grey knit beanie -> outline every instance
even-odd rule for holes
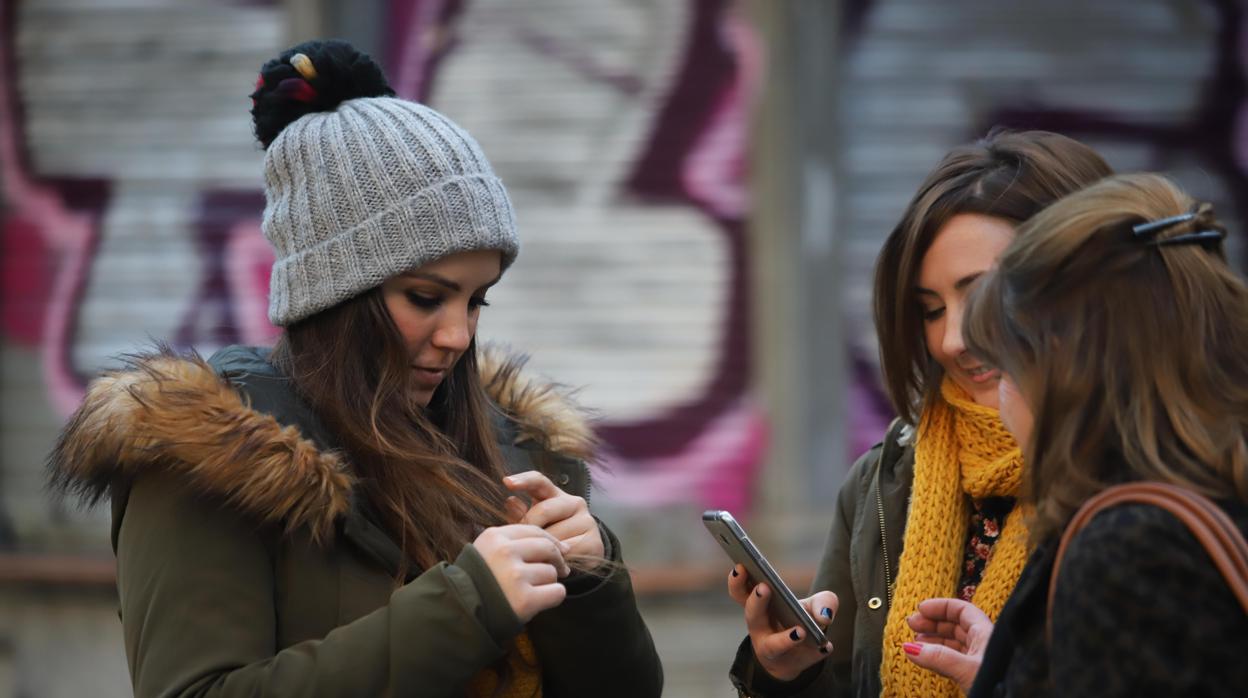
[[[331,101],[329,75],[335,66],[296,51],[297,78],[283,78],[273,90],[276,94],[287,84],[288,101],[307,112],[280,128],[268,145],[264,163],[266,203],[261,230],[277,252],[270,283],[269,320],[285,327],[381,284],[387,278],[457,252],[488,249],[501,251],[503,270],[513,263],[519,249],[513,208],[505,190],[474,138],[447,117],[425,106],[388,96],[350,98],[318,111],[306,108],[316,103],[307,97]],[[257,115],[257,134],[265,141]],[[315,42],[291,50],[324,45]],[[253,115],[264,106],[259,100]]]

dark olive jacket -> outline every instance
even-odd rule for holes
[[[110,493],[125,648],[136,696],[456,696],[476,673],[503,657],[522,627],[481,556],[469,543],[454,560],[402,575],[403,554],[355,492],[351,469],[333,447],[334,441],[261,350],[232,346],[207,361],[162,355],[139,359],[132,369],[96,380],[49,461],[55,486],[96,499]],[[628,574],[622,565],[606,579],[578,573],[565,580],[569,596],[560,606],[537,615],[526,627],[539,658],[545,696],[659,696],[663,674],[651,637],[637,609]],[[584,419],[556,392],[486,360],[482,380],[506,417],[499,419],[500,444],[511,472],[540,468],[565,490],[588,498],[590,483],[585,463],[593,441]],[[619,543],[603,525],[604,542],[610,558],[621,563]]]
[[[755,659],[748,637],[742,642],[731,671],[731,679],[742,695],[770,698],[774,696],[849,696],[874,698],[880,694],[883,633],[891,598],[889,586],[896,580],[913,478],[914,449],[906,435],[911,429],[896,420],[882,441],[858,459],[849,472],[836,500],[830,533],[810,592],[828,590],[837,594],[840,606],[827,634],[834,647],[829,657],[790,682],[779,682],[768,676]]]

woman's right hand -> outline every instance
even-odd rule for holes
[[[512,524],[487,528],[472,543],[485,561],[519,620],[525,624],[541,611],[558,606],[566,596],[566,587],[557,581],[571,572],[563,556],[570,550],[567,545],[537,526],[520,524]]]
[[[916,612],[907,618],[907,623],[916,633],[916,642],[906,644],[905,650],[908,659],[918,665],[955,681],[963,693],[969,693],[981,664],[995,624],[982,610],[970,603],[959,599],[934,598],[921,601]]]
[[[784,627],[774,619],[768,611],[772,590],[764,582],[753,586],[743,565],[736,565],[728,579],[729,592],[733,599],[744,608],[746,623],[754,653],[759,663],[773,678],[784,681],[793,680],[806,669],[825,658],[833,645],[829,642],[818,648],[806,640],[806,630],[800,627]],[[799,602],[825,631],[837,611],[839,603],[837,596],[829,591],[822,591]]]

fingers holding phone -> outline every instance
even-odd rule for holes
[[[835,617],[839,609],[839,599],[836,594],[830,591],[821,591],[800,601],[810,615],[814,618],[826,635],[827,628]]]
[[[728,579],[728,588],[730,597],[744,608],[755,583],[749,576],[747,571],[743,565],[737,564],[730,572]]]
[[[799,625],[786,628],[769,612],[772,590],[765,582],[754,586],[744,601],[745,618],[752,646],[760,665],[774,678],[785,681],[794,679],[803,671],[825,658],[832,648],[830,641],[818,646],[806,640],[807,631]],[[815,619],[821,629],[825,629],[835,615],[837,600],[832,592],[821,592],[814,596],[801,600],[802,604]],[[738,570],[738,578],[746,576]]]
[[[834,616],[838,605],[835,593],[821,592],[807,599],[799,600],[728,511],[710,510],[703,513],[703,524],[736,564],[728,576],[729,595],[743,607],[752,646],[760,663],[769,674],[778,679],[790,680],[831,652],[831,644],[826,639],[824,632]]]

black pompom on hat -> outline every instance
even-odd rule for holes
[[[379,65],[368,56],[343,40],[330,39],[309,41],[294,46],[263,65],[252,96],[253,104],[252,113],[256,138],[266,149],[288,124],[309,113],[331,111],[346,100],[371,97],[391,97],[395,95]]]

